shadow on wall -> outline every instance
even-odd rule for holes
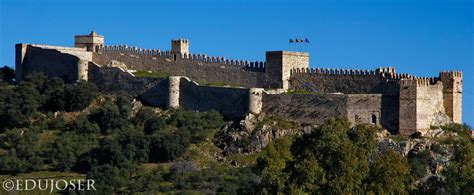
[[[62,53],[54,49],[47,49],[39,48],[28,45],[24,58],[21,69],[22,74],[21,77],[24,78],[27,73],[37,72],[41,72],[50,77],[58,77],[68,82],[73,82],[78,80],[78,64],[81,60],[79,58],[73,55]]]

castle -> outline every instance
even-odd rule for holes
[[[120,91],[126,91],[148,105],[170,108],[179,108],[202,111],[217,110],[228,118],[241,118],[250,113],[281,117],[304,123],[317,124],[331,117],[346,117],[352,124],[369,123],[379,125],[394,133],[409,135],[416,131],[424,132],[434,125],[440,125],[451,122],[462,123],[462,71],[439,72],[439,76],[429,78],[397,73],[394,68],[389,67],[372,70],[309,68],[309,54],[305,52],[281,51],[267,51],[265,62],[242,60],[191,53],[189,40],[183,39],[171,40],[171,50],[145,49],[124,45],[104,46],[104,37],[92,31],[89,35],[76,35],[74,47],[65,47],[29,44],[16,44],[16,81],[20,82],[28,73],[41,72],[48,76],[60,77],[71,82],[83,80],[96,84],[100,90],[109,93],[116,93]]]

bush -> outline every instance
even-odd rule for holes
[[[184,152],[189,145],[190,135],[188,131],[183,131],[179,130],[176,132],[167,132],[154,134],[149,137],[150,147],[150,152],[149,157],[152,162],[165,162],[173,160],[185,153]]]
[[[66,129],[69,131],[73,131],[79,134],[96,134],[100,133],[100,129],[98,125],[96,123],[92,123],[88,120],[86,115],[84,114],[80,114],[76,119],[69,124],[67,125]]]
[[[144,131],[146,135],[150,135],[154,133],[164,129],[166,126],[166,121],[164,118],[156,116],[155,116],[146,121],[146,122],[144,126]]]
[[[202,141],[207,139],[211,140],[217,130],[224,124],[223,117],[219,113],[214,111],[210,112],[196,112],[182,111],[178,111],[168,119],[168,123],[177,127],[182,131],[187,131],[191,133],[191,143],[198,143]]]

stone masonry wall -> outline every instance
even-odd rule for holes
[[[88,80],[83,76],[87,74],[87,63],[92,60],[92,52],[87,52],[85,49],[81,48],[61,47],[57,46],[39,45],[19,44],[16,46],[17,52],[16,69],[18,69],[17,76],[17,80],[20,81],[30,73],[37,72],[42,72],[46,75],[52,77],[59,77],[70,82],[80,79]]]
[[[439,125],[435,123],[435,117],[439,114],[445,113],[443,102],[443,86],[441,82],[439,82],[433,86],[428,83],[418,83],[417,88],[417,102],[416,106],[417,110],[417,122],[416,126],[417,130],[421,131],[430,129],[430,125]]]
[[[99,89],[101,91],[112,94],[116,94],[121,91],[128,93],[133,96],[138,96],[142,95],[151,89],[155,89],[167,79],[165,78],[147,78],[135,77],[131,74],[120,69],[116,67],[100,67],[93,63],[89,63],[89,73],[88,75],[89,79],[88,81],[95,84]],[[165,95],[157,95],[156,93],[154,98],[162,98],[166,99]],[[167,88],[165,89],[161,89],[164,90],[167,94]]]
[[[107,64],[112,60],[120,61],[126,64],[129,69],[144,71],[163,72],[173,76],[186,76],[197,82],[202,84],[215,83],[224,83],[238,86],[249,87],[265,87],[266,79],[263,67],[264,67],[264,62],[254,62],[231,60],[226,60],[222,58],[213,57],[209,57],[202,55],[197,56],[195,55],[178,56],[172,55],[168,52],[149,53],[144,51],[139,52],[102,50],[102,51],[93,55],[93,61],[102,65]]]
[[[209,111],[214,110],[220,112],[224,117],[229,118],[240,118],[245,116],[249,111],[249,89],[239,88],[216,87],[206,86],[201,86],[185,78],[181,78],[180,85],[180,108],[190,110],[205,111]]]
[[[380,94],[398,96],[399,92],[399,88],[398,84],[394,78],[388,78],[381,74],[374,71],[363,70],[321,69],[293,69],[290,79],[290,89],[310,91],[321,93],[333,93],[356,94],[368,93],[369,94]]]
[[[333,117],[339,117],[344,118],[347,114],[347,108],[346,103],[347,99],[347,95],[327,94],[323,95],[309,94],[264,94],[263,99],[263,112],[270,116],[275,116],[298,121],[303,123],[320,124],[326,120]]]

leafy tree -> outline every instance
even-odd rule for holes
[[[454,146],[454,153],[452,161],[444,173],[446,176],[447,185],[450,192],[454,194],[473,194],[474,192],[474,144],[471,142],[463,140],[459,140]]]
[[[18,86],[14,87],[8,85],[0,84],[0,123],[1,121],[0,129],[10,128],[15,127],[25,127],[30,123],[29,119],[32,115],[36,113],[38,108],[41,104],[41,98],[37,97],[41,97],[37,90],[31,85],[27,83],[23,83]]]
[[[161,130],[163,130],[166,126],[166,121],[164,118],[156,116],[154,116],[147,120],[144,126],[144,130],[145,134],[150,135]]]
[[[134,124],[138,126],[144,126],[146,122],[152,118],[156,117],[157,114],[156,114],[152,108],[148,107],[142,107],[136,114],[134,118],[133,119]]]
[[[349,139],[356,145],[361,148],[365,150],[367,154],[373,154],[377,148],[376,149],[377,145],[376,136],[377,131],[380,131],[380,128],[370,124],[362,124],[354,127],[349,130],[348,133]]]
[[[197,143],[206,139],[212,138],[217,129],[221,127],[224,123],[223,118],[219,113],[214,111],[210,112],[195,112],[185,111],[179,110],[168,119],[168,123],[173,125],[184,131],[189,131],[191,134],[191,143]]]
[[[64,96],[64,90],[65,84],[63,80],[59,78],[55,77],[50,79],[49,79],[44,82],[44,87],[45,102],[43,106],[43,110],[48,111],[64,111],[67,103]]]
[[[385,154],[381,154],[375,158],[374,162],[370,164],[370,167],[368,177],[366,178],[367,186],[367,190],[376,194],[407,194],[408,187],[411,183],[410,178],[409,166],[407,161],[404,157],[392,150],[390,150]]]
[[[352,193],[361,191],[362,180],[366,177],[368,170],[367,156],[363,149],[359,148],[348,139],[349,121],[342,119],[330,119],[323,124],[320,128],[316,129],[308,136],[304,136],[295,142],[292,148],[292,152],[295,159],[295,165],[292,167],[297,167],[300,171],[295,170],[292,176],[295,179],[296,185],[302,187],[304,191],[316,191],[325,194],[339,194]],[[305,169],[314,171],[311,173],[301,173]]]
[[[98,125],[96,123],[92,123],[88,120],[86,115],[84,114],[80,114],[78,117],[69,124],[67,125],[66,129],[70,131],[73,131],[79,134],[96,134],[100,133],[100,129]]]
[[[4,67],[0,68],[0,81],[2,80],[8,83],[13,83],[13,81],[15,77],[15,71],[11,68],[5,65]]]
[[[64,98],[67,103],[65,107],[67,111],[77,111],[82,110],[88,106],[97,95],[97,90],[95,86],[89,83],[82,81],[78,83],[76,83],[73,85],[69,84],[65,86],[64,93]]]
[[[149,157],[152,162],[165,162],[170,161],[175,159],[183,154],[190,143],[190,133],[187,131],[181,131],[179,130],[175,132],[171,132],[155,133],[149,137],[150,141],[150,152]]]
[[[129,125],[129,123],[127,119],[128,116],[124,116],[120,111],[119,107],[112,101],[111,100],[107,100],[99,109],[94,111],[90,116],[90,120],[93,122],[98,124],[101,130],[101,133],[105,135],[113,133],[113,129],[118,129],[123,126]]]
[[[259,174],[262,178],[261,186],[271,193],[283,192],[284,190],[290,175],[285,169],[287,168],[287,164],[293,159],[290,149],[292,140],[288,138],[280,138],[270,143],[264,151],[263,156],[257,159],[257,164],[256,168]]]
[[[0,136],[0,144],[1,148],[7,151],[7,155],[0,155],[0,173],[18,173],[34,171],[39,170],[43,164],[43,160],[39,154],[41,153],[38,146],[38,138],[37,131],[33,129],[27,129],[25,128],[17,129],[16,128],[11,130],[6,131],[4,136]]]
[[[86,153],[98,145],[97,139],[93,136],[76,134],[76,132],[62,132],[59,138],[54,142],[52,144],[46,153],[51,160],[51,165],[57,170],[63,171],[67,171],[71,169],[75,164],[80,156]]]

